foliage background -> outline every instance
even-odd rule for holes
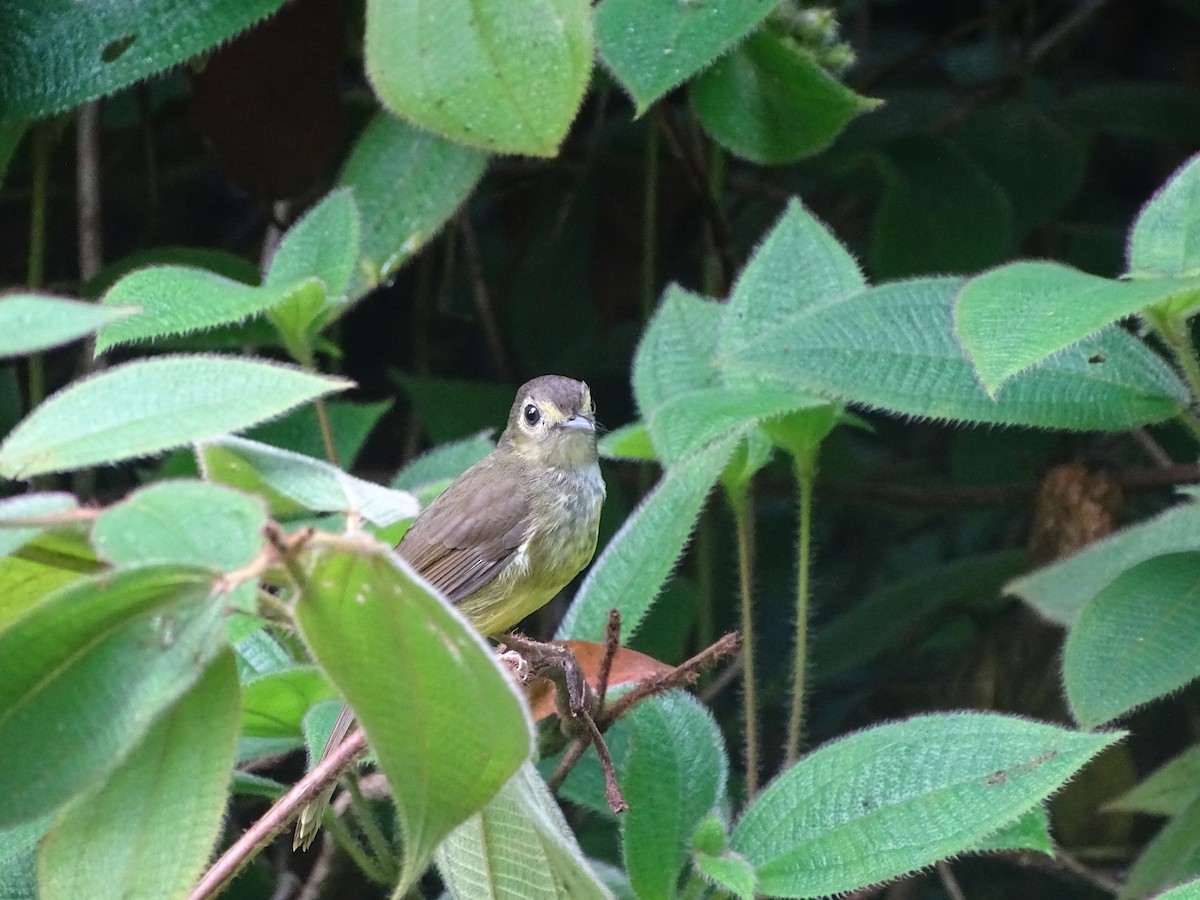
[[[1018,258],[1054,259],[1107,278],[1124,272],[1126,231],[1144,202],[1200,144],[1200,7],[1188,0],[1112,2],[852,0],[836,8],[836,23],[800,36],[836,64],[853,47],[846,84],[885,104],[854,119],[828,147],[783,164],[763,164],[769,146],[731,154],[699,122],[687,87],[669,94],[642,114],[601,68],[557,157],[496,156],[465,206],[397,275],[338,321],[320,358],[322,370],[354,379],[353,401],[387,405],[347,469],[382,482],[426,447],[499,426],[515,386],[536,373],[559,372],[588,380],[605,424],[615,428],[636,419],[630,379],[634,349],[665,287],[672,282],[721,298],[791,195],[799,197],[859,259],[871,283],[916,274],[970,274]],[[1174,424],[1121,434],[959,427],[856,410],[868,427],[836,429],[821,448],[814,536],[808,747],[868,724],[921,711],[973,707],[1067,721],[1058,674],[1061,635],[998,590],[1009,577],[1123,523],[1139,520],[1169,503],[1172,485],[1196,479],[1187,433]],[[362,70],[362,7],[354,2],[299,0],[194,65],[140,83],[99,102],[95,149],[82,152],[71,116],[42,120],[16,145],[0,193],[0,284],[30,281],[29,213],[36,153],[50,155],[43,285],[55,292],[96,296],[151,247],[186,246],[226,250],[258,268],[267,244],[329,188],[376,105]],[[1193,686],[1125,721],[1138,738],[1108,754],[1054,801],[1055,838],[1101,871],[1129,864],[1154,832],[1157,821],[1094,811],[1195,741],[1200,711]],[[777,459],[757,478],[755,580],[765,771],[777,770],[785,740],[794,596],[795,499],[788,463]],[[734,523],[723,503],[712,503],[672,584],[633,645],[676,662],[738,623]],[[1089,880],[975,857],[955,867],[967,897],[1102,897]],[[187,472],[187,458],[99,470],[87,494],[101,502],[113,501],[149,475]],[[642,466],[612,462],[605,526],[610,535],[652,482]],[[30,388],[24,368],[0,365],[0,435],[22,418]],[[79,225],[76,170],[90,155],[100,172],[99,218]],[[1086,494],[1084,504],[1034,492],[1053,466],[1083,464],[1066,491]],[[45,384],[50,392],[76,377],[80,353],[69,347],[46,355]],[[737,691],[710,681],[714,712],[736,746]],[[613,829],[580,819],[585,850],[612,856]],[[945,896],[939,878],[921,874],[908,883],[906,896]],[[565,606],[553,603],[528,626],[549,635]],[[177,338],[178,349],[224,348],[216,337]],[[985,553],[992,567],[952,568],[955,561]],[[319,454],[319,440],[309,431],[290,445]],[[100,269],[88,247],[100,237]]]

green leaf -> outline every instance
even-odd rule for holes
[[[1162,889],[1200,876],[1200,798],[1194,800],[1177,817],[1168,822],[1146,847],[1129,872],[1128,877],[1118,896],[1118,900],[1134,900],[1155,895]],[[1193,890],[1193,896],[1200,895],[1200,891]],[[1169,895],[1159,895],[1159,900]]]
[[[175,266],[206,270],[250,286],[259,284],[261,275],[257,266],[244,257],[228,251],[207,247],[197,247],[167,244],[155,246],[132,252],[105,266],[81,287],[81,296],[90,299],[98,299],[118,281],[135,270],[155,266]]]
[[[665,472],[658,484],[626,521],[591,568],[558,629],[556,637],[603,641],[609,610],[615,608],[621,612],[624,641],[636,632],[668,577],[693,529],[705,499],[732,455],[742,435],[735,433],[724,440],[713,443],[692,457]]]
[[[1038,806],[1018,819],[989,836],[974,849],[977,852],[987,852],[1021,850],[1032,850],[1053,857],[1055,853],[1049,830],[1049,816],[1044,806]]]
[[[972,422],[1078,429],[1120,430],[1173,417],[1186,401],[1186,390],[1168,366],[1143,343],[1118,329],[1107,329],[1046,360],[1008,382],[992,400],[983,390],[951,328],[951,306],[961,281],[947,278],[896,282],[872,288],[847,301],[798,311],[752,339],[725,347],[717,365],[728,372],[793,389],[907,415]],[[880,344],[879,335],[888,335],[886,344]]]
[[[27,526],[13,527],[9,523],[13,521],[61,513],[76,509],[78,505],[73,495],[59,492],[47,492],[19,496],[0,501],[0,556],[5,556],[19,549],[47,528],[40,526]]]
[[[244,437],[314,458],[326,459],[326,450],[316,410],[313,405],[305,405],[279,418],[262,423],[247,431]],[[376,403],[360,403],[332,400],[324,403],[341,465],[348,469],[376,425],[392,406],[392,401],[387,400]]]
[[[859,95],[823,69],[811,52],[793,41],[761,31],[750,36],[734,52],[722,58],[693,82],[689,93],[692,106],[705,131],[731,153],[748,161],[766,165],[790,163],[812,155],[828,147],[854,117],[878,107],[883,102]],[[706,15],[711,7],[704,5],[678,4],[696,9],[698,15]],[[755,4],[721,4],[732,9],[748,9]]]
[[[492,383],[446,379],[434,377],[404,375],[396,378],[407,394],[424,429],[431,440],[439,443],[459,439],[486,429],[493,430],[504,423],[516,389]]]
[[[829,406],[826,401],[794,392],[764,387],[741,388],[715,387],[679,395],[659,406],[650,416],[649,429],[658,458],[668,467],[685,459],[717,439],[751,424],[761,423],[803,409]]]
[[[359,249],[360,223],[353,190],[346,186],[331,191],[291,226],[279,243],[263,281],[266,286],[288,285],[313,277],[319,278],[334,298],[341,296],[353,272]]]
[[[77,581],[48,598],[0,631],[0,754],[6,762],[0,771],[0,791],[6,799],[0,810],[0,828],[26,820],[56,808],[110,774],[144,736],[155,719],[194,683],[224,640],[220,605],[211,598],[212,574],[176,566],[130,569]]]
[[[1063,676],[1067,697],[1076,720],[1085,728],[1093,728],[1179,688],[1200,675],[1200,552],[1167,554],[1141,562],[1117,576],[1082,609],[1067,638],[1064,649]]]
[[[0,896],[7,900],[38,900],[36,877],[36,858],[39,843],[53,820],[47,815],[10,828],[0,829]]]
[[[889,278],[930,273],[966,273],[999,263],[1010,251],[1013,238],[1010,206],[1004,193],[966,154],[947,141],[928,135],[913,135],[893,142],[879,161],[885,188],[875,220],[870,255],[875,273]]]
[[[670,399],[684,392],[712,387],[718,385],[720,374],[712,365],[724,308],[714,301],[689,292],[672,283],[665,291],[658,307],[640,339],[634,358],[632,378],[633,392],[640,410],[646,418]]]
[[[1087,168],[1087,160],[1082,143],[1042,110],[1026,101],[1015,99],[1010,101],[986,105],[966,120],[955,132],[956,142],[996,185],[1002,189],[1010,204],[1015,236],[1020,237],[1063,212],[1080,191]]]
[[[436,862],[450,896],[464,900],[593,900],[613,897],[591,871],[552,794],[532,764],[526,761],[482,810],[457,827],[437,849]]]
[[[365,49],[367,71],[377,96],[392,112],[448,138],[495,152],[554,157],[581,103],[589,81],[593,54],[590,4],[585,0],[478,0],[470,5],[421,3],[417,0],[368,0]]]
[[[1156,900],[1200,900],[1200,880],[1193,880],[1158,895]]]
[[[82,577],[80,572],[57,565],[52,561],[9,556],[0,559],[0,631],[53,592]]]
[[[696,851],[693,858],[696,868],[714,884],[727,890],[741,900],[753,900],[756,892],[757,882],[753,866],[742,856],[727,850],[718,854]]]
[[[287,737],[304,738],[304,719],[310,708],[320,701],[336,699],[337,695],[319,670],[309,666],[297,666],[267,674],[247,681],[243,688],[241,730],[242,736],[264,738]]]
[[[174,447],[248,427],[315,398],[349,387],[348,381],[314,375],[284,366],[229,357],[179,356],[141,360],[118,366],[72,385],[50,397],[21,422],[0,446],[0,476],[16,479],[52,472],[66,471],[153,454]]]
[[[152,726],[140,744],[95,793],[78,798],[61,813],[40,850],[39,883],[41,900],[67,900],[86,896],[95,900],[154,900],[186,897],[204,870],[221,830],[234,758],[238,718],[238,681],[233,652],[224,647],[195,683]]]
[[[994,396],[1000,386],[1015,375],[1121,319],[1179,294],[1200,292],[1200,278],[1178,280],[1161,278],[1135,282],[1104,279],[1059,264],[1046,262],[1014,262],[971,279],[964,284],[955,301],[955,329],[988,392]]]
[[[1200,745],[1194,745],[1161,766],[1148,777],[1122,795],[1104,805],[1103,810],[1112,812],[1121,811],[1173,817],[1181,814],[1189,804],[1200,798]]]
[[[1136,277],[1173,278],[1188,278],[1200,274],[1200,157],[1193,157],[1172,175],[1139,212],[1130,234],[1128,253],[1129,272]]]
[[[603,458],[624,460],[653,461],[657,459],[646,424],[639,420],[613,430],[599,439],[599,452]]]
[[[229,436],[201,443],[197,449],[197,457],[207,479],[266,497],[273,515],[286,517],[298,515],[301,511],[322,512],[358,512],[368,521],[382,527],[417,515],[418,503],[412,495],[357,478],[330,464],[299,454],[240,438]]]
[[[482,175],[487,161],[486,153],[446,140],[381,112],[367,125],[346,162],[339,182],[353,189],[361,221],[360,255],[346,295],[353,300],[392,277],[401,265],[430,240],[470,195]]]
[[[253,560],[263,546],[263,530],[267,519],[265,505],[260,498],[199,481],[164,481],[142,488],[100,514],[93,528],[93,543],[101,556],[116,565],[175,563],[204,567],[227,572],[246,565]]]
[[[411,461],[397,474],[391,485],[393,489],[404,490],[416,495],[422,506],[431,502],[456,478],[473,465],[489,455],[495,447],[487,431],[482,431],[470,437],[440,445]]]
[[[767,335],[790,318],[841,299],[856,295],[866,288],[866,282],[854,258],[829,230],[798,201],[792,200],[760,244],[734,284],[720,325],[719,354],[721,358],[758,337]],[[728,367],[720,370],[725,382],[733,386],[753,386],[759,383],[755,378]]]
[[[1200,139],[1200,92],[1195,87],[1176,83],[1147,81],[1113,81],[1088,87],[1074,93],[1059,105],[1056,114],[1061,121],[1079,128],[1158,141],[1190,143]]]
[[[782,774],[754,800],[733,829],[730,848],[754,864],[761,894],[779,897],[806,897],[844,892],[899,876],[973,848],[1048,796],[1119,735],[1076,733],[1046,724],[994,714],[956,713],[920,716],[860,732],[820,748]]]
[[[987,554],[964,557],[942,565],[926,565],[907,577],[888,579],[848,609],[846,613],[818,629],[811,637],[812,674],[820,681],[828,681],[897,650],[897,634],[910,639],[937,625],[939,613],[949,608],[968,609],[973,605],[996,596],[1006,580],[1028,567],[1027,553],[1016,549]],[[887,628],[880,628],[880,622],[887,622]]]
[[[43,294],[0,294],[0,358],[25,355],[61,345],[93,333],[108,324],[139,313],[136,307],[102,307],[92,303]]]
[[[319,284],[298,290],[292,289],[287,299],[271,308],[267,314],[278,329],[293,358],[307,365],[313,358],[313,342],[333,304],[342,300],[359,258],[360,221],[352,189],[343,187],[333,190],[291,227],[281,240],[263,282],[265,287],[291,287],[318,278]]]
[[[452,830],[483,807],[530,755],[532,734],[524,704],[478,634],[441,599],[431,594],[400,559],[366,537],[308,551],[301,561],[308,576],[295,611],[302,635],[317,661],[354,709],[393,791],[404,852],[403,872],[396,896],[401,896],[426,867],[435,848]]]
[[[264,312],[286,300],[295,292],[306,290],[309,286],[301,282],[279,283],[261,286],[250,286],[203,269],[181,266],[153,266],[133,271],[116,282],[101,299],[104,306],[129,305],[141,306],[141,312],[115,321],[100,330],[96,343],[97,355],[115,346],[172,335],[177,335],[239,322]],[[319,282],[314,281],[312,287],[320,290]]]
[[[1120,574],[1144,561],[1171,553],[1200,550],[1200,504],[1193,498],[1151,519],[1124,529],[1077,552],[1068,557],[1011,582],[1005,588],[1005,592],[1019,597],[1036,608],[1039,613],[1052,621],[1069,627],[1073,625],[1081,610],[1108,584]]]
[[[673,898],[679,873],[685,862],[693,832],[699,823],[724,799],[728,766],[723,740],[712,714],[692,696],[678,690],[640,703],[625,717],[631,734],[629,751],[620,775],[620,785],[630,807],[621,817],[623,860],[638,898]]]
[[[603,0],[594,11],[597,49],[603,63],[635,100],[639,117],[653,103],[670,90],[704,69],[758,25],[777,4],[777,0],[752,0],[734,3],[665,3],[648,5],[638,0]]]
[[[71,0],[7,0],[0,7],[0,119],[36,119],[110,93],[179,64],[219,44],[279,9],[283,0],[248,0],[232,4],[217,0],[145,0],[135,5],[83,6]]]

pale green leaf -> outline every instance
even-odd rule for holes
[[[753,866],[741,855],[728,851],[718,855],[697,852],[694,857],[694,863],[697,869],[713,883],[731,893],[740,900],[751,900],[755,897],[757,881]]]
[[[248,564],[257,555],[263,544],[263,530],[267,519],[265,506],[261,499],[217,485],[196,481],[164,481],[142,488],[100,514],[93,527],[92,540],[99,554],[116,565],[176,563],[206,567],[228,572]]]
[[[777,4],[777,0],[750,0],[746,2],[695,3],[691,2],[645,3],[640,0],[603,0],[596,8],[594,13],[598,54],[604,64],[636,101],[638,116],[668,91],[704,69],[758,25]]]
[[[693,529],[705,499],[727,463],[742,436],[736,433],[710,445],[689,459],[666,471],[654,489],[626,521],[591,568],[556,633],[559,639],[603,640],[609,609],[616,608],[621,612],[623,639],[627,640],[639,627],[671,572]]]
[[[249,679],[243,684],[241,732],[242,736],[263,738],[286,737],[304,738],[304,718],[311,707],[321,701],[337,699],[336,693],[318,669],[308,666],[294,666]]]
[[[320,278],[330,295],[336,298],[341,296],[352,274],[358,256],[360,223],[353,190],[343,187],[334,189],[294,224],[281,239],[263,281],[266,286],[288,285],[313,277]]]
[[[1194,880],[1188,882],[1158,895],[1157,900],[1200,900],[1200,879]]]
[[[1161,766],[1149,776],[1122,795],[1104,805],[1103,809],[1108,811],[1136,812],[1164,816],[1178,816],[1192,802],[1200,797],[1200,745],[1194,745]]]
[[[304,640],[323,669],[353,708],[389,782],[396,804],[404,857],[398,896],[402,896],[427,866],[434,850],[453,829],[485,806],[530,754],[532,734],[524,704],[478,634],[448,603],[431,593],[400,559],[365,536],[312,548],[299,560],[308,576],[295,611]]]
[[[750,36],[735,51],[722,58],[692,83],[690,94],[691,104],[704,129],[722,146],[738,157],[764,165],[789,163],[811,156],[828,147],[854,117],[880,106],[881,101],[859,95],[826,71],[810,50],[786,38],[761,31]],[[725,7],[748,9],[755,4],[723,4]],[[694,6],[700,15],[708,11],[705,5]]]
[[[955,329],[987,390],[992,396],[1005,381],[1053,354],[1072,345],[1112,323],[1179,294],[1200,292],[1200,277],[1182,281],[1164,278],[1134,282],[1109,280],[1050,262],[1015,262],[966,281],[955,301]]]
[[[203,356],[171,356],[130,362],[77,382],[49,398],[21,422],[0,445],[0,476],[17,479],[55,471],[66,471],[153,454],[171,448],[244,428],[278,415],[302,403],[351,386],[346,380],[318,376],[280,365],[229,357]]]
[[[140,900],[166,900],[186,898],[207,864],[222,827],[234,757],[238,719],[238,680],[233,653],[224,647],[192,687],[156,720],[141,742],[95,792],[72,802],[59,816],[41,848],[38,869],[41,900]]]
[[[78,505],[73,495],[59,492],[47,492],[19,496],[0,501],[0,556],[5,556],[19,549],[44,530],[46,526],[13,526],[13,522],[31,518],[62,513],[75,509]]]
[[[984,391],[951,328],[952,300],[962,282],[950,278],[903,281],[872,288],[844,302],[801,309],[766,331],[725,346],[718,364],[727,371],[780,386],[905,415],[973,422],[1061,428],[1119,430],[1170,418],[1187,402],[1185,389],[1166,363],[1135,337],[1111,327],[1046,360],[1008,382],[993,399]],[[878,342],[881,333],[890,336],[885,345]]]
[[[666,290],[638,345],[634,358],[632,378],[634,397],[643,416],[647,417],[668,400],[681,393],[716,386],[721,375],[712,364],[724,308],[714,301],[692,293],[672,283]]]
[[[126,306],[105,307],[92,303],[43,294],[0,294],[0,358],[24,355],[62,345],[97,331],[107,324],[138,314],[138,307]]]
[[[1128,252],[1129,272],[1136,277],[1171,278],[1189,278],[1200,275],[1200,157],[1194,156],[1180,167],[1141,209],[1130,232]]]
[[[113,346],[191,332],[239,322],[265,312],[285,300],[295,292],[307,290],[309,286],[301,281],[252,286],[197,267],[163,265],[137,269],[117,281],[104,295],[101,302],[106,306],[131,305],[141,308],[137,314],[124,317],[101,328],[96,341],[97,356]],[[314,278],[312,286],[319,294],[322,285]]]
[[[249,440],[228,436],[201,443],[196,453],[207,479],[251,492],[263,494],[267,498],[273,514],[286,516],[300,510],[316,512],[358,512],[368,521],[380,526],[387,526],[403,519],[415,517],[419,508],[416,498],[404,491],[393,490],[348,474],[337,467],[313,458]],[[285,498],[290,504],[277,503],[277,497]]]
[[[660,405],[651,413],[648,426],[657,457],[667,466],[680,462],[715,440],[751,424],[761,423],[803,409],[829,406],[826,401],[811,396],[769,387],[750,387],[744,388],[714,387],[677,395]]]
[[[638,898],[672,898],[695,828],[724,798],[728,766],[723,739],[712,714],[693,697],[678,690],[640,703],[624,718],[630,733],[630,747],[618,778],[630,809],[621,816],[623,859]]]
[[[405,490],[416,495],[422,505],[427,505],[457,477],[492,452],[494,444],[486,430],[470,437],[440,445],[411,461],[397,474],[391,485],[393,489]]]
[[[0,790],[6,801],[0,808],[0,825],[15,824],[54,809],[111,773],[147,732],[156,717],[194,683],[222,643],[224,630],[220,606],[210,595],[212,574],[176,566],[131,569],[95,576],[67,586],[0,630],[0,758]]]
[[[779,325],[832,302],[856,295],[866,288],[866,283],[856,261],[836,237],[797,200],[791,200],[783,213],[757,248],[735,282],[721,322],[719,341],[719,363],[749,342],[769,334]],[[735,368],[727,367],[721,372],[725,382],[733,386],[753,385],[754,380]]]
[[[1121,573],[1084,606],[1070,631],[1064,649],[1063,676],[1067,697],[1077,722],[1091,729],[1179,688],[1200,676],[1200,551],[1159,556],[1140,563]]]
[[[277,10],[283,0],[241,0],[235,4],[217,0],[144,0],[136,4],[81,4],[73,0],[6,0],[0,7],[0,119],[35,119],[76,106],[88,100],[111,93],[209,50]]]
[[[1118,900],[1135,900],[1156,895],[1159,890],[1196,878],[1200,873],[1200,797],[1193,800],[1180,814],[1165,825],[1143,851],[1130,870],[1126,881],[1118,895]],[[1200,896],[1200,890],[1194,890],[1192,896]]]
[[[1055,853],[1049,829],[1049,816],[1044,805],[1040,805],[1013,822],[985,838],[974,850],[978,852],[987,852],[1021,850],[1032,850],[1053,857]]]
[[[57,565],[56,561],[9,556],[0,558],[0,631],[50,594],[81,577],[83,573]]]
[[[340,183],[353,189],[361,221],[361,242],[357,267],[346,293],[352,301],[386,280],[434,236],[471,193],[486,167],[487,155],[479,150],[452,142],[384,113],[380,113],[369,123],[350,154],[340,177]]]
[[[645,461],[653,461],[657,459],[646,424],[640,420],[612,430],[599,439],[599,452],[602,457],[610,459]]]
[[[476,0],[472,3],[423,3],[418,0],[368,0],[365,44],[366,68],[375,92],[387,108],[418,125],[455,140],[494,152],[554,157],[581,103],[589,81],[593,54],[590,4],[585,0]]]
[[[1156,517],[1121,530],[1059,561],[1010,582],[1004,591],[1019,597],[1033,606],[1043,616],[1062,625],[1071,626],[1087,603],[1103,588],[1121,573],[1146,560],[1171,553],[1200,550],[1200,503],[1192,499],[1162,513]]]
[[[527,761],[481,811],[457,827],[437,850],[436,863],[451,897],[461,900],[611,900],[612,895],[593,874],[547,786],[531,763]]]
[[[38,845],[52,822],[52,817],[47,815],[10,828],[0,829],[0,896],[6,900],[38,900],[36,877],[36,861]]]
[[[845,892],[896,877],[972,849],[1059,788],[1092,757],[1119,738],[1119,734],[1086,734],[1028,720],[992,714],[954,713],[918,717],[862,731],[819,748],[781,775],[751,803],[732,831],[731,848],[755,865],[761,895],[777,897],[808,897]]]

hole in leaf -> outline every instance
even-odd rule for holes
[[[101,58],[104,63],[112,63],[121,57],[136,41],[136,35],[129,34],[108,43],[102,51]]]

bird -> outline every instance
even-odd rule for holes
[[[396,548],[398,555],[463,614],[485,637],[503,633],[552,599],[591,561],[596,548],[601,509],[606,492],[598,461],[595,408],[588,384],[562,375],[544,375],[526,382],[517,392],[505,428],[492,452],[464,472],[416,518]],[[307,849],[315,838],[333,786],[301,808],[292,848]],[[343,706],[322,754],[322,759],[341,743],[355,720],[349,706]]]

